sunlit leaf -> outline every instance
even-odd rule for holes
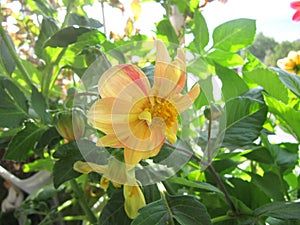
[[[268,95],[265,95],[265,100],[270,112],[276,114],[274,115],[278,116],[286,122],[288,126],[292,129],[292,133],[300,140],[300,125],[299,127],[300,121],[300,111],[297,111],[290,106],[288,105],[286,105],[280,101]]]
[[[256,29],[255,20],[249,19],[237,19],[235,20],[229,21],[222,24],[215,28],[213,32],[213,47],[219,49],[221,49],[225,51],[235,52],[250,45],[254,40]]]
[[[288,93],[287,89],[284,84],[280,81],[280,77],[275,73],[267,69],[266,69],[259,68],[254,70],[245,72],[242,74],[246,77],[245,78],[250,80],[263,87],[266,92],[272,96],[285,103],[287,103],[288,99]],[[299,80],[299,86],[300,84],[300,78]]]
[[[233,67],[238,66],[243,64],[244,62],[240,55],[238,54],[227,51],[217,49],[207,55],[207,59],[208,58],[214,61],[223,66],[228,67],[232,66]]]

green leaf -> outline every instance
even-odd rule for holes
[[[300,140],[300,125],[299,127],[300,121],[300,111],[297,111],[290,106],[288,105],[286,105],[280,101],[270,96],[266,95],[264,95],[265,99],[265,101],[269,109],[269,111],[284,120],[287,124],[292,130],[292,134],[299,140]]]
[[[2,67],[6,72],[4,73],[11,75],[15,69],[15,62],[10,53],[7,47],[7,46],[2,38],[2,36],[0,36],[0,68]],[[6,36],[12,45],[14,46],[14,44],[10,36],[6,33],[5,34]]]
[[[132,220],[127,216],[125,211],[124,208],[124,200],[123,191],[121,190],[116,190],[112,195],[105,206],[104,207],[100,215],[100,224],[103,225],[113,225],[111,224],[118,225],[130,225]]]
[[[79,36],[87,32],[91,31],[91,29],[84,27],[80,27],[70,26],[72,27],[67,27],[55,33],[49,40],[45,42],[44,47],[45,47],[49,46],[54,48],[57,47],[67,47],[68,45],[76,42]]]
[[[300,220],[300,202],[273,202],[260,207],[255,210],[254,211],[254,215],[257,216],[266,216],[287,220]]]
[[[70,26],[77,25],[83,27],[95,28],[99,28],[102,27],[102,24],[97,20],[76,14],[77,13],[70,13],[68,17],[67,24]]]
[[[179,43],[177,35],[174,29],[169,20],[170,19],[164,19],[158,23],[157,26],[157,38],[159,38],[165,41],[169,41],[168,42],[177,44]]]
[[[278,72],[279,74],[280,79],[285,86],[290,89],[293,93],[299,97],[300,97],[300,76],[286,72],[286,71],[276,68],[271,68],[274,70]]]
[[[267,108],[262,99],[254,98],[258,93],[261,97],[261,90],[256,90],[245,93],[245,95],[233,98],[226,102],[225,107],[225,115],[221,118],[221,122],[220,127],[226,127],[222,132],[226,132],[223,141],[223,146],[233,149],[241,147],[244,147],[248,145],[252,145],[253,141],[257,139],[260,134],[263,125],[266,119],[267,112]]]
[[[28,158],[32,153],[32,151],[34,147],[43,133],[45,132],[47,128],[43,127],[39,127],[34,124],[28,121],[25,125],[24,129],[23,129],[14,136],[9,145],[6,153],[4,157],[4,159],[9,159],[17,161],[22,161]]]
[[[243,94],[249,90],[247,85],[246,84],[238,74],[232,70],[222,66],[216,65],[216,73],[221,80],[222,82],[222,93],[224,97],[225,100],[229,100],[230,98],[238,96]]]
[[[175,177],[173,178],[169,178],[168,181],[174,183],[182,185],[199,189],[209,191],[217,192],[222,193],[219,189],[214,186],[207,183],[202,182],[198,181],[194,181],[188,180],[184,178],[180,177]]]
[[[196,10],[194,16],[194,27],[192,31],[194,35],[194,39],[190,46],[190,48],[194,49],[198,52],[200,52],[204,50],[204,49],[207,45],[209,41],[209,33],[207,25],[205,19],[200,11]]]
[[[57,188],[62,184],[67,181],[75,178],[81,175],[81,173],[79,173],[74,170],[73,169],[73,165],[76,161],[83,160],[81,153],[78,148],[76,142],[72,142],[65,144],[58,147],[57,151],[53,154],[53,157],[58,158],[59,158],[59,160],[55,162],[53,169],[53,177],[54,187]]]
[[[191,196],[170,196],[166,194],[164,200],[162,199],[158,201],[153,202],[140,209],[139,214],[133,221],[130,225],[145,225],[143,224],[159,225],[172,224],[170,220],[174,220],[178,223],[175,224],[188,225],[211,225],[210,217],[207,212],[205,207],[195,197]]]
[[[220,49],[231,52],[235,52],[250,45],[251,45],[254,40],[256,29],[255,20],[249,19],[238,19],[230,21],[229,21],[225,23],[218,26],[213,32],[213,47],[217,49]]]
[[[51,114],[46,111],[48,108],[47,104],[44,97],[43,96],[37,89],[35,86],[32,86],[31,103],[31,105],[33,109],[38,115],[43,123],[46,124],[51,122]]]
[[[248,50],[245,50],[246,57],[247,61],[243,67],[243,72],[247,71],[251,71],[258,68],[266,68],[266,66],[257,58]]]
[[[1,76],[0,77],[0,127],[14,128],[20,126],[20,125],[28,116],[28,107],[27,100],[25,96],[19,88],[11,81]]]
[[[238,66],[244,64],[244,61],[239,54],[233,53],[231,52],[218,49],[215,50],[207,55],[207,59],[211,59],[221,65],[227,67],[233,67]]]
[[[285,103],[287,103],[289,98],[288,97],[288,93],[287,89],[284,84],[280,81],[279,76],[275,73],[267,69],[258,68],[258,69],[243,73],[245,78],[250,80],[263,87],[266,92],[272,96]]]

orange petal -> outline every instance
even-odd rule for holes
[[[110,68],[102,75],[99,81],[98,85],[98,89],[100,94],[102,98],[109,97],[117,97],[128,100],[130,103],[134,99],[138,99],[147,96],[150,89],[149,81],[143,72],[137,67],[133,65],[129,64],[125,64],[121,65],[117,65]]]
[[[172,96],[171,100],[170,98],[170,102],[174,105],[178,112],[179,113],[183,112],[184,111],[191,106],[200,93],[200,89],[198,84],[196,84],[187,94],[183,95],[178,95]]]
[[[75,171],[86,174],[91,172],[95,172],[103,174],[106,173],[107,169],[107,165],[99,165],[94,163],[78,161],[74,163],[73,168]]]

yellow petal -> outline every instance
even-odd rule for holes
[[[103,174],[107,171],[107,166],[105,165],[99,165],[94,163],[78,161],[74,163],[73,168],[75,171],[86,174],[91,172],[95,172]]]
[[[98,140],[96,144],[97,146],[106,147],[121,148],[123,146],[117,137],[113,134],[108,134],[104,136],[99,139]]]
[[[151,150],[147,151],[142,151],[126,148],[124,150],[124,159],[127,166],[127,169],[130,169],[137,165],[142,159],[146,159],[150,157],[151,157]]]
[[[109,179],[105,178],[107,177],[102,176],[100,182],[100,186],[105,192],[109,186]]]
[[[177,139],[177,138],[176,134],[177,136],[178,127],[178,123],[176,122],[174,122],[171,127],[166,127],[166,129],[165,134],[168,139],[169,142],[172,143],[176,143]]]
[[[125,199],[124,206],[125,211],[129,218],[134,219],[138,214],[138,210],[142,207],[146,205],[146,202],[143,193],[139,187],[140,186],[132,186],[124,185],[123,191],[124,199]]]
[[[161,62],[170,63],[170,57],[166,47],[163,41],[162,41],[158,39],[158,40],[155,41],[156,51],[156,62]]]
[[[133,65],[129,64],[125,64],[121,65],[117,65],[112,67],[105,72],[101,77],[99,81],[98,86],[99,93],[102,98],[109,97],[115,97],[121,98],[130,102],[134,100],[142,98],[149,94],[150,86],[149,81],[144,73],[137,67]]]

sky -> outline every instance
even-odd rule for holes
[[[292,0],[229,0],[226,4],[216,1],[210,3],[205,7],[204,7],[202,12],[211,31],[217,26],[229,20],[240,18],[250,18],[256,20],[257,28],[257,32],[263,32],[267,37],[272,37],[279,42],[287,40],[292,41],[300,39],[300,22],[295,22],[291,20],[295,10],[289,7]],[[147,1],[142,3],[142,15],[136,23],[136,27],[140,29],[142,33],[149,35],[154,35],[153,30],[155,30],[154,24],[162,19],[165,12],[163,8],[157,3]],[[125,7],[125,12],[123,13],[118,9],[113,9],[106,5],[105,12],[107,28],[115,33],[123,33],[128,16],[131,16],[130,4],[131,0],[121,0]],[[92,8],[90,15],[102,21],[100,10],[94,10],[101,6],[99,5]]]

